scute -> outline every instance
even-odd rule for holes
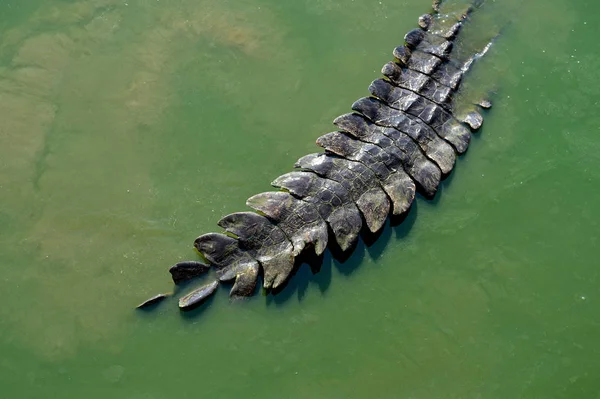
[[[194,261],[183,261],[185,262],[180,262],[171,267],[169,271],[175,284],[179,284],[181,282],[192,279],[205,273],[210,269],[210,266],[200,262]]]
[[[335,181],[339,183],[347,189],[364,218],[367,226],[372,233],[376,232],[380,230],[389,214],[391,206],[387,196],[378,182],[374,173],[361,163],[345,159],[334,155],[320,153],[318,154],[310,154],[299,159],[296,163],[295,167],[313,171],[321,176]]]
[[[219,285],[218,281],[213,281],[196,289],[183,297],[179,299],[179,308],[182,310],[190,310],[195,307],[199,305],[203,302],[215,292]]]
[[[454,165],[456,157],[453,147],[447,142],[437,135],[435,131],[418,118],[408,115],[402,111],[390,107],[380,100],[370,97],[368,98],[361,98],[352,104],[352,109],[360,113],[377,125],[385,127],[392,127],[405,133],[415,140],[421,147],[428,157],[437,163],[443,173],[447,174],[451,171]]]
[[[294,266],[293,245],[283,231],[266,217],[253,212],[237,212],[224,217],[217,223],[227,231],[238,236],[241,247],[248,251],[262,266],[264,273],[264,289],[275,288],[287,279]],[[239,287],[234,287],[236,292],[245,292],[250,289],[242,289],[247,285],[245,281],[251,279],[253,275],[258,273],[258,264],[255,268],[245,268],[240,277],[241,281]]]
[[[271,185],[288,190],[293,195],[316,206],[322,219],[326,221],[332,230],[340,248],[345,251],[355,243],[362,227],[362,222],[359,211],[347,190],[339,182],[321,177],[314,172],[298,171],[288,173],[277,178]]]
[[[426,158],[419,147],[408,135],[393,128],[377,126],[362,116],[355,114],[345,114],[335,119],[334,124],[344,131],[363,141],[372,143],[378,145],[399,161],[405,171],[420,187],[423,193],[428,197],[434,196],[441,179],[441,171],[435,164]]]
[[[208,233],[197,238],[194,243],[195,248],[212,264],[217,268],[217,275],[220,281],[236,280],[242,276],[247,280],[249,274],[247,270],[253,270],[259,267],[256,259],[252,257],[250,253],[240,248],[238,240],[222,234],[216,233]],[[229,294],[234,295],[234,291]],[[254,284],[257,284],[255,279]],[[249,284],[246,281],[245,285]]]
[[[328,236],[326,224],[321,218],[314,207],[294,198],[291,194],[284,192],[266,192],[255,195],[249,198],[246,203],[248,206],[262,213],[275,222],[277,226],[283,230],[293,244],[294,249],[293,253],[295,257],[300,254],[307,245],[312,245],[317,255],[321,255],[324,251],[327,245]]]

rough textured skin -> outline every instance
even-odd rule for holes
[[[397,47],[393,52],[394,56],[398,59],[399,63],[405,65],[406,67],[427,75],[431,75],[442,64],[443,60],[433,55],[418,50],[412,51],[405,46]],[[403,61],[407,52],[410,56],[406,62]]]
[[[449,55],[453,46],[452,42],[443,37],[431,34],[422,29],[414,29],[406,34],[404,39],[406,44],[409,48],[413,49],[436,56],[445,60]]]
[[[393,85],[389,82],[382,79],[377,79],[370,84],[369,89],[371,94],[387,103],[391,107],[405,112],[420,119],[436,131],[440,137],[451,143],[459,153],[465,152],[468,147],[470,140],[470,133],[467,128],[454,118],[452,114],[447,111],[437,104],[414,92]]]
[[[200,262],[194,261],[183,261],[185,262],[180,262],[170,268],[169,271],[175,284],[179,284],[180,282],[192,279],[205,273],[210,269],[210,266]]]
[[[316,207],[322,219],[326,221],[331,228],[338,244],[343,251],[351,247],[356,241],[362,227],[362,221],[359,210],[354,203],[350,194],[341,184],[335,181],[319,177],[317,174],[309,172],[291,172],[279,177],[271,183],[275,187],[286,189],[294,196],[312,204]]]
[[[386,194],[372,171],[361,163],[352,161],[334,155],[321,153],[307,155],[296,162],[296,167],[312,171],[321,176],[336,181],[346,188],[351,195],[358,208],[361,212],[369,229],[373,233],[379,231],[385,222],[391,208],[390,203]]]
[[[316,255],[321,255],[324,251],[328,242],[328,236],[327,227],[314,205],[294,198],[291,194],[284,192],[265,192],[251,197],[247,200],[246,205],[264,214],[282,229],[293,245],[293,255],[298,256],[304,249],[308,245],[313,245]]]
[[[431,14],[425,14],[421,16],[420,16],[418,20],[418,24],[422,29],[427,30],[431,25],[433,21],[433,18]]]
[[[388,127],[392,127],[407,134],[417,142],[428,157],[436,162],[444,174],[450,173],[455,163],[456,157],[454,149],[449,143],[438,136],[434,130],[418,118],[409,115],[399,110],[390,107],[380,100],[373,98],[361,98],[352,105],[352,109],[360,113],[379,126]]]
[[[265,217],[253,212],[237,212],[224,217],[217,223],[228,232],[238,237],[239,245],[261,264],[264,272],[264,288],[276,288],[287,279],[294,265],[293,245],[282,230]],[[251,283],[250,277],[254,276],[254,286],[256,282],[258,268],[250,268],[248,272],[244,271],[242,284],[247,285],[247,291]]]
[[[417,144],[407,135],[394,128],[388,128],[377,126],[358,114],[345,114],[335,119],[334,124],[344,131],[360,140],[378,145],[386,150],[399,160],[404,169],[421,189],[424,194],[428,197],[434,196],[441,179],[441,171],[435,164],[426,158]]]
[[[394,157],[375,144],[360,142],[341,132],[333,132],[322,136],[317,139],[317,143],[328,151],[351,160],[359,161],[373,171],[377,177],[381,185],[392,201],[394,215],[400,215],[406,212],[410,207],[414,198],[416,187],[414,181],[410,179],[400,164],[400,160]]]
[[[234,284],[230,292],[230,297],[235,299],[236,298],[242,298],[251,296],[254,293],[258,277],[259,271],[259,267],[253,268],[248,268],[240,272],[237,276]],[[289,272],[286,277],[289,276]],[[216,285],[215,288],[216,291]]]
[[[182,310],[189,310],[203,302],[205,300],[215,292],[218,286],[218,281],[213,281],[201,287],[200,287],[188,294],[183,297],[179,299],[179,308]]]
[[[230,298],[253,296],[261,274],[266,289],[274,289],[283,285],[291,275],[298,255],[310,247],[320,256],[329,244],[329,231],[342,251],[349,251],[357,241],[363,225],[373,234],[381,229],[390,213],[404,215],[414,201],[417,188],[424,197],[431,198],[436,195],[441,179],[451,173],[458,154],[464,153],[468,148],[472,131],[479,129],[484,121],[478,107],[490,108],[490,101],[481,101],[460,120],[453,113],[453,99],[464,75],[476,59],[484,54],[490,46],[466,60],[457,60],[455,39],[473,6],[466,5],[464,9],[445,10],[444,1],[434,1],[434,9],[440,13],[422,15],[418,21],[419,28],[409,31],[404,37],[404,43],[393,50],[394,61],[383,65],[382,72],[384,78],[373,81],[369,87],[370,97],[360,98],[351,105],[352,112],[337,117],[333,122],[339,130],[318,137],[317,142],[326,152],[307,155],[295,162],[296,170],[277,177],[271,184],[280,191],[260,193],[249,198],[246,204],[256,212],[237,212],[224,216],[218,223],[225,233],[208,233],[196,238],[194,247],[214,267],[217,280],[203,286],[180,299],[180,309],[192,308],[213,294],[220,282],[233,281]],[[192,278],[206,271],[207,266],[198,262],[181,262],[170,269],[175,283]],[[148,306],[165,298],[163,293],[142,303],[140,307]]]
[[[158,294],[146,300],[140,304],[135,308],[139,309],[143,309],[151,307],[153,305],[161,302],[169,296],[168,294]]]
[[[197,238],[194,243],[194,247],[217,269],[217,274],[220,281],[228,281],[236,278],[237,273],[243,273],[245,269],[250,268],[258,267],[258,262],[246,251],[240,249],[238,240],[222,234],[216,233],[208,233]]]
[[[472,130],[477,130],[482,126],[483,122],[483,116],[479,113],[475,111],[471,111],[473,112],[470,112],[465,116],[464,121],[466,123],[470,126]]]
[[[393,62],[389,62],[384,65],[381,72],[387,78],[396,86],[410,90],[440,105],[449,110],[450,108],[452,89],[436,81],[429,76],[407,68],[404,68]]]
[[[456,90],[461,80],[464,73],[460,66],[454,65],[450,62],[448,62],[440,65],[431,75],[432,78],[436,80],[442,84],[452,88],[452,89]]]

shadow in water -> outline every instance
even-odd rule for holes
[[[201,315],[205,314],[213,306],[211,306],[217,296],[216,293],[207,298],[202,302],[196,305],[191,309],[183,311],[180,311],[181,317],[186,320],[195,321],[195,319]],[[221,289],[216,292],[221,291]]]
[[[401,239],[407,236],[414,225],[417,218],[419,208],[418,203],[420,201],[415,201],[415,202],[407,214],[400,218],[396,220],[393,217],[391,220],[391,226],[394,231],[395,235],[395,239]],[[426,200],[429,201],[434,201],[432,200]]]
[[[415,223],[419,199],[413,203],[408,212],[401,216],[391,217],[381,230],[375,233],[371,233],[364,227],[356,244],[347,251],[342,251],[336,243],[334,237],[330,236],[330,245],[322,256],[315,256],[311,249],[305,250],[297,260],[295,270],[286,283],[276,290],[265,291],[267,306],[284,306],[295,294],[298,301],[303,301],[310,285],[317,285],[321,293],[325,293],[331,284],[333,267],[341,274],[348,276],[355,272],[364,263],[364,259],[368,252],[368,256],[375,260],[381,257],[387,245],[394,234],[396,239],[406,236]]]
[[[336,257],[335,254],[331,254],[330,261],[334,264],[336,269],[342,274],[348,276],[352,274],[358,267],[364,259],[366,252],[366,244],[363,239],[359,239],[352,252],[348,254],[342,259]]]
[[[155,310],[164,303],[170,302],[169,306],[178,306],[178,302],[181,297],[206,284],[211,281],[217,280],[216,272],[212,271],[199,276],[194,277],[188,280],[181,281],[177,284],[173,284],[172,293],[168,295],[165,299],[157,303],[138,310],[148,314]],[[229,282],[220,282],[219,286],[214,294],[190,308],[180,311],[181,316],[185,319],[194,319],[198,316],[205,313],[211,306],[217,296],[222,295],[228,297],[230,289],[233,285],[233,281]],[[254,293],[255,296],[258,293],[259,289],[257,288]],[[258,284],[263,284],[260,280]]]
[[[184,295],[189,292],[193,289],[196,288],[212,279],[216,278],[214,273],[206,273],[202,275],[192,278],[188,280],[182,281],[177,284],[174,284],[173,291],[173,296],[180,296]]]
[[[142,306],[141,304],[137,306],[134,310],[139,313],[144,314],[148,314],[155,311],[158,307],[163,306],[163,303],[168,302],[169,302],[172,297],[172,295],[168,295],[163,298],[162,299],[153,301],[147,300],[148,304]]]
[[[262,272],[253,295],[260,294],[265,297],[266,306],[284,306],[294,295],[300,302],[306,297],[308,290],[311,285],[317,286],[321,293],[325,293],[330,287],[334,267],[340,274],[348,276],[356,271],[364,261],[366,255],[375,260],[379,259],[393,236],[395,240],[406,238],[416,221],[420,206],[427,204],[435,205],[439,202],[444,190],[448,189],[456,172],[452,171],[441,183],[434,198],[428,199],[419,194],[407,213],[399,216],[391,216],[380,231],[373,233],[369,232],[364,223],[359,238],[352,248],[342,252],[330,231],[329,246],[323,255],[317,256],[312,247],[307,247],[296,259],[294,269],[285,283],[276,289],[266,290],[262,287]],[[201,305],[192,310],[180,313],[186,319],[193,319],[207,311],[211,306],[216,295],[227,295],[234,282],[222,282],[217,294],[210,297]],[[187,290],[188,286],[201,284],[211,273],[175,286],[175,295]]]
[[[367,248],[367,250],[371,258],[376,261],[382,256],[387,246],[392,239],[392,235],[395,234],[393,240],[395,241],[406,236],[414,225],[418,212],[419,202],[425,200],[422,197],[415,200],[408,212],[402,215],[390,217],[389,222],[384,228],[380,239]]]
[[[429,199],[421,198],[426,204],[437,205],[443,196],[444,191],[448,189],[451,185],[455,177],[456,173],[456,169],[460,167],[461,160],[467,156],[468,152],[464,154],[459,158],[458,158],[455,166],[449,174],[444,176],[438,187],[437,193],[433,198]]]
[[[315,255],[312,248],[309,248],[300,254],[296,259],[294,270],[286,282],[276,289],[264,291],[266,295],[267,306],[274,304],[278,305],[282,304],[291,298],[295,292],[300,302],[304,297],[307,291],[308,287],[311,283],[317,284],[323,292],[328,288],[331,282],[331,271],[330,262],[324,260],[331,255],[327,252],[320,256]]]

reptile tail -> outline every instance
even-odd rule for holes
[[[394,60],[382,68],[383,78],[373,81],[369,87],[370,96],[362,98],[351,104],[354,112],[337,117],[333,123],[339,130],[318,137],[317,142],[326,152],[301,157],[295,164],[297,170],[278,177],[271,184],[281,191],[260,193],[248,199],[246,204],[256,212],[238,212],[223,217],[218,223],[227,233],[208,233],[197,238],[193,245],[215,269],[218,281],[235,281],[229,296],[242,297],[253,295],[261,270],[266,289],[279,288],[292,274],[296,257],[309,249],[319,255],[325,251],[331,235],[343,252],[352,249],[364,225],[372,232],[380,230],[389,214],[403,215],[411,208],[417,190],[428,198],[435,196],[441,179],[452,171],[457,156],[467,151],[472,130],[478,129],[483,121],[479,112],[459,121],[453,113],[453,100],[463,77],[475,62],[489,50],[491,43],[462,62],[456,54],[458,34],[471,12],[481,5],[481,1],[466,4],[434,1],[434,13],[422,15],[418,22],[419,28],[409,31],[404,38],[404,44],[393,50]],[[203,300],[216,290],[218,282],[211,282],[180,300],[180,308],[185,309]],[[177,274],[178,281],[195,275],[185,272]]]

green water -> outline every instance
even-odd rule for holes
[[[590,1],[487,1],[464,33],[479,46],[503,29],[489,54],[477,64],[465,83],[465,97],[491,91],[494,105],[482,129],[434,201],[418,200],[403,224],[387,228],[370,248],[361,243],[344,264],[326,255],[320,273],[314,274],[304,264],[284,291],[276,296],[256,296],[243,303],[230,304],[225,288],[202,310],[180,315],[173,299],[147,314],[132,309],[149,295],[174,289],[166,268],[177,261],[197,258],[190,246],[197,235],[214,230],[221,215],[244,209],[245,198],[268,189],[270,180],[288,171],[298,157],[317,150],[313,139],[333,128],[331,121],[362,96],[405,32],[416,26],[416,18],[428,9],[429,1],[241,0],[0,0],[0,392],[7,398],[437,398],[600,398],[600,279],[597,250],[600,188],[600,139],[598,46],[600,5]]]

